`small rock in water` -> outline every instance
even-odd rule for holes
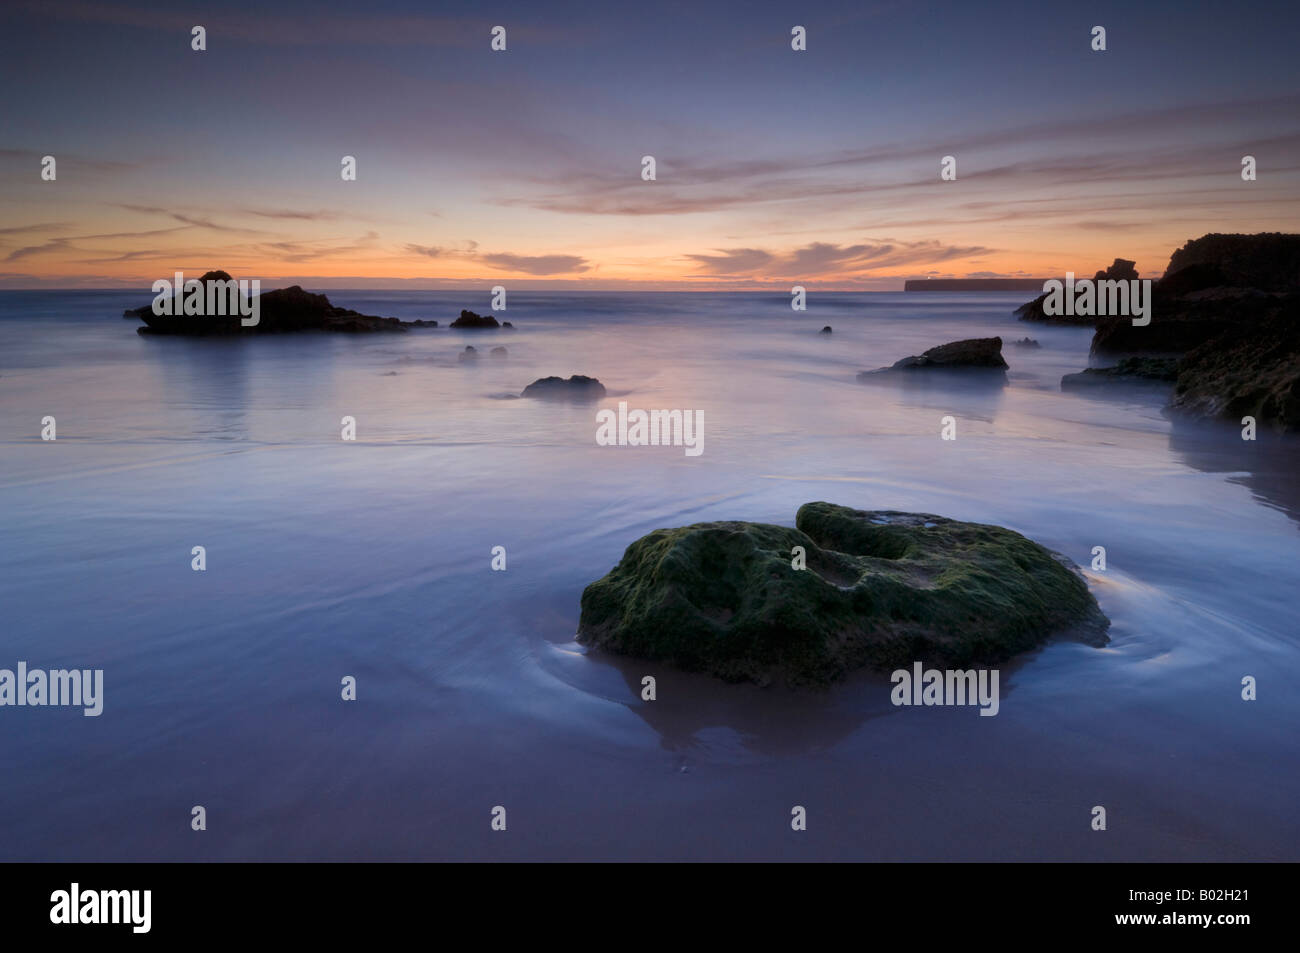
[[[467,346],[464,351],[460,352],[458,355],[458,361],[464,362],[477,360],[478,356],[479,356],[477,350],[472,346]]]
[[[496,319],[490,315],[482,316],[467,310],[462,310],[459,318],[452,322],[451,327],[461,329],[492,329],[500,327]]]
[[[858,380],[870,379],[878,375],[920,369],[938,369],[975,368],[987,370],[1004,370],[1008,367],[1001,353],[1002,340],[999,336],[994,338],[967,339],[938,346],[927,350],[920,355],[907,357],[895,362],[892,366],[858,373]]]
[[[606,393],[605,387],[597,379],[580,375],[575,375],[566,380],[556,376],[552,376],[540,379],[527,386],[522,393],[521,397],[561,400],[597,400],[604,397]]]
[[[820,333],[825,334],[832,334],[832,327],[828,325],[823,327]]]

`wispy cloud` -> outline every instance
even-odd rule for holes
[[[1270,132],[1246,137],[1240,145],[1271,156],[1272,173],[1300,170],[1300,119],[1279,127],[1277,115],[1300,112],[1300,95],[1268,99],[1191,105],[1006,127],[992,127],[975,134],[799,155],[736,158],[670,154],[658,157],[658,181],[644,182],[630,157],[619,171],[589,161],[552,175],[527,177],[523,192],[500,198],[498,204],[576,215],[676,215],[759,207],[776,203],[847,199],[883,195],[932,195],[938,185],[939,157],[956,154],[962,187],[1032,188],[1105,183],[1130,184],[1225,175],[1220,151],[1188,148],[1186,142],[1201,141],[1216,123],[1253,121]]]
[[[478,243],[470,241],[463,250],[438,246],[427,246],[411,243],[405,246],[408,253],[437,259],[452,259],[476,262],[498,270],[511,271],[537,276],[561,274],[577,274],[589,271],[591,266],[587,259],[581,256],[556,254],[534,256],[503,252],[497,253],[481,253],[477,251]]]
[[[906,242],[884,239],[849,245],[818,242],[780,252],[771,252],[754,248],[721,249],[712,254],[690,254],[685,257],[698,266],[700,273],[712,277],[742,277],[761,278],[800,277],[809,278],[830,274],[846,276],[862,275],[869,271],[919,264],[929,264],[987,254],[994,250],[983,246],[964,246],[948,245],[932,240]]]
[[[34,255],[55,251],[63,250],[69,247],[69,239],[56,238],[39,245],[24,246],[14,250],[6,257],[5,261],[14,261]]]
[[[494,268],[525,273],[531,275],[547,275],[586,272],[589,268],[586,259],[578,256],[566,255],[550,255],[532,256],[504,253],[480,255],[479,260]]]
[[[69,227],[68,223],[62,222],[54,222],[52,223],[36,223],[28,225],[18,226],[13,226],[0,228],[0,235],[22,235],[49,231],[60,230]]]
[[[333,221],[340,217],[337,213],[324,210],[310,211],[304,211],[280,209],[243,209],[246,214],[269,219],[301,221]]]

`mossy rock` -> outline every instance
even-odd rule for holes
[[[860,667],[888,670],[918,661],[945,669],[999,662],[1062,634],[1102,646],[1109,625],[1078,571],[1065,558],[1008,529],[923,514],[858,510],[818,501],[799,508],[795,528],[748,522],[714,522],[654,531],[630,545],[619,564],[582,594],[578,641],[601,649],[717,676],[728,681],[785,682],[794,686],[824,686]],[[805,548],[806,569],[793,568],[795,546]]]

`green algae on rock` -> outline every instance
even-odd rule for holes
[[[795,528],[729,520],[654,531],[631,544],[617,566],[582,594],[578,641],[600,649],[714,675],[728,681],[785,682],[794,686],[823,686],[861,667],[886,670],[918,661],[947,668],[998,662],[1039,645],[1054,635],[1067,635],[1095,645],[1106,644],[1108,623],[1080,575],[1065,558],[1008,529],[923,514],[861,510],[815,501],[799,508]],[[795,547],[803,547],[807,568],[796,568]]]

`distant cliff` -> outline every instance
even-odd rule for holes
[[[905,282],[905,291],[1014,291],[1032,290],[1041,291],[1046,280],[1041,278],[969,278],[965,279],[931,279],[909,280]]]

